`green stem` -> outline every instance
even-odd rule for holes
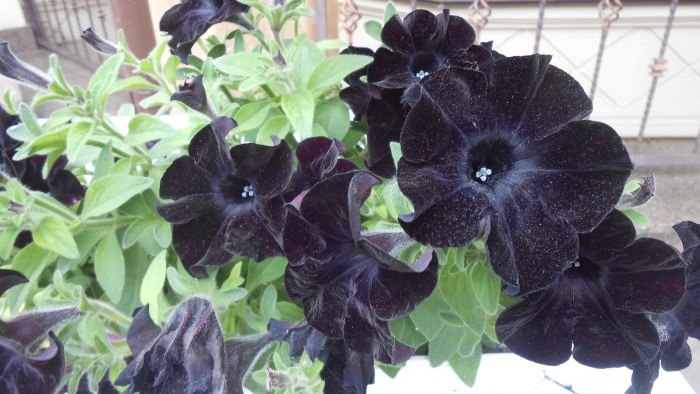
[[[235,102],[235,99],[224,85],[220,85],[220,89],[224,94],[230,102]]]
[[[100,121],[109,134],[114,137],[125,143],[125,136],[118,131],[114,128],[106,121]],[[148,151],[142,146],[129,146],[137,153],[146,157],[150,157]]]
[[[276,96],[274,93],[267,84],[263,84],[262,86],[261,84],[261,89],[265,92],[268,97],[272,99],[276,97]]]
[[[99,300],[87,298],[86,300],[87,306],[89,310],[102,316],[117,324],[126,328],[130,326],[131,322],[131,318],[130,318],[124,314],[108,303]]]

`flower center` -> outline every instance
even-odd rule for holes
[[[417,78],[422,79],[430,74],[430,73],[423,70],[420,70],[415,74]]]
[[[250,198],[254,197],[254,190],[252,186],[253,185],[248,185],[243,188],[243,192],[241,194],[242,197],[245,198]]]
[[[418,79],[422,79],[428,76],[434,71],[438,69],[441,63],[436,57],[434,53],[422,52],[414,56],[411,62],[411,71]]]
[[[472,180],[478,183],[488,185],[493,183],[496,179],[504,174],[514,166],[515,160],[512,145],[507,141],[500,139],[485,139],[470,147],[467,153],[468,154],[467,173]]]

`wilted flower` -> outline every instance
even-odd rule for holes
[[[6,322],[0,320],[0,393],[10,393],[51,394],[55,392],[63,377],[65,363],[62,342],[50,331],[79,316],[79,311],[75,308],[64,309],[51,311],[26,313]],[[21,273],[11,270],[0,269],[0,296],[9,288],[28,281]],[[42,347],[42,343],[47,339],[48,334],[48,347]]]
[[[432,292],[437,282],[437,255],[428,251],[411,267],[393,258],[391,254],[410,241],[401,233],[382,233],[361,235],[359,209],[369,195],[372,186],[378,183],[378,179],[367,172],[351,172],[336,175],[319,182],[306,193],[296,210],[288,215],[283,234],[284,251],[290,262],[285,273],[285,286],[291,297],[302,301],[306,318],[310,325],[331,339],[343,339],[351,350],[365,354],[373,354],[375,358],[388,363],[400,362],[412,354],[412,350],[394,339],[388,329],[388,321],[405,315]]]
[[[187,63],[187,59],[195,42],[213,25],[226,21],[234,22],[248,29],[253,29],[252,25],[240,14],[247,12],[250,7],[235,0],[181,0],[181,3],[170,8],[162,17],[160,21],[160,30],[166,32],[172,36],[169,45],[172,53],[180,57],[183,63]]]
[[[103,54],[108,55],[112,55],[117,53],[119,49],[114,43],[108,41],[100,36],[94,31],[92,27],[88,27],[88,28],[82,31],[80,36],[83,41],[90,47],[96,51]]]
[[[36,89],[48,89],[50,83],[47,76],[42,72],[30,65],[25,63],[16,57],[10,48],[8,43],[3,41],[4,42],[0,42],[0,74]]]
[[[469,244],[483,231],[492,268],[505,281],[507,294],[524,294],[541,289],[552,283],[577,257],[577,232],[591,231],[617,203],[633,166],[621,139],[613,129],[602,123],[583,120],[591,111],[591,103],[582,88],[571,76],[549,64],[550,56],[534,55],[501,59],[495,62],[486,93],[482,93],[485,83],[482,73],[454,68],[434,73],[404,97],[413,105],[401,134],[402,157],[396,177],[402,191],[413,203],[414,213],[400,218],[401,225],[408,234],[419,242],[435,246],[459,246]]]
[[[251,143],[237,145],[229,150],[224,139],[227,133],[236,125],[231,118],[220,117],[204,128],[192,139],[189,148],[189,155],[176,159],[166,171],[161,179],[160,196],[177,201],[158,205],[158,212],[173,225],[173,245],[184,266],[195,276],[205,276],[204,266],[226,264],[234,254],[246,256],[259,261],[271,256],[283,254],[276,238],[277,231],[281,231],[284,220],[284,203],[281,196],[290,180],[292,172],[292,152],[285,140],[274,146],[265,146]]]
[[[172,94],[170,100],[179,101],[191,108],[203,112],[209,112],[209,108],[208,108],[206,92],[203,85],[203,79],[202,75],[198,75],[190,81],[185,81],[182,85],[178,86],[178,92]]]
[[[635,239],[634,224],[621,211],[613,210],[592,233],[579,234],[579,250],[577,260],[547,288],[528,295],[519,303],[507,308],[499,317],[496,324],[497,337],[513,352],[532,361],[549,365],[559,365],[573,356],[578,363],[597,368],[629,366],[642,362],[647,363],[655,359],[659,351],[660,342],[656,327],[646,314],[658,314],[668,311],[676,305],[683,295],[685,286],[685,265],[676,250],[662,241],[649,238]]]
[[[149,317],[148,307],[141,308],[135,314],[127,335],[127,341],[133,356],[129,357],[128,365],[115,381],[116,385],[129,385],[127,393],[139,392],[145,394],[181,394],[210,394],[243,393],[242,382],[247,371],[257,358],[258,354],[273,341],[267,334],[243,339],[237,339],[224,342],[221,330],[210,302],[204,299],[195,297],[187,300],[180,305],[162,329],[155,325]]]
[[[642,177],[642,182],[638,184],[640,186],[631,192],[623,194],[617,205],[618,209],[637,207],[646,203],[655,195],[655,180],[652,173],[649,177]]]

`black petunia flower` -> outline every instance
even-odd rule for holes
[[[312,186],[324,179],[336,174],[358,170],[358,167],[353,163],[339,156],[345,151],[345,147],[340,141],[323,137],[312,137],[303,140],[297,146],[295,151],[298,162],[298,167],[294,172],[290,183],[285,194],[287,201],[291,201],[305,191],[309,190]]]
[[[368,83],[381,88],[402,89],[439,70],[451,67],[478,69],[479,65],[475,60],[491,59],[489,51],[478,46],[473,46],[476,35],[472,27],[463,18],[449,15],[449,9],[436,16],[428,11],[419,9],[411,12],[402,20],[397,14],[388,20],[382,29],[381,38],[386,47],[379,48],[375,53],[373,62],[368,69]]]
[[[48,89],[50,82],[47,75],[41,71],[17,58],[10,48],[9,43],[0,40],[0,74],[36,89]]]
[[[359,121],[366,116],[370,98],[366,79],[369,65],[364,67],[349,74],[344,80],[349,86],[340,91],[339,96],[342,100],[348,104],[355,116],[353,120]],[[374,51],[368,48],[350,46],[339,53],[342,54],[353,54],[369,56],[374,56]]]
[[[633,165],[617,132],[605,124],[583,120],[591,111],[591,103],[581,87],[572,77],[549,64],[550,56],[508,57],[494,63],[492,76],[485,94],[483,74],[468,70],[450,69],[434,73],[405,98],[414,103],[401,134],[402,157],[396,177],[402,191],[413,203],[414,213],[400,218],[401,225],[411,237],[422,243],[437,246],[459,246],[469,244],[483,231],[492,268],[505,283],[508,295],[525,294],[549,286],[577,257],[577,232],[591,231],[613,208],[619,199]]]
[[[394,339],[388,329],[388,321],[405,315],[432,292],[437,282],[438,259],[434,253],[427,252],[411,267],[390,256],[408,243],[408,239],[403,233],[382,233],[361,235],[359,209],[369,195],[372,186],[378,183],[378,179],[367,172],[352,172],[335,175],[319,182],[307,192],[294,212],[288,215],[283,234],[284,251],[290,262],[285,273],[285,286],[291,298],[302,301],[306,318],[310,325],[331,339],[344,339],[350,349],[363,354],[373,354],[375,358],[388,363],[400,362],[412,354],[412,350]]]
[[[162,329],[155,325],[149,317],[148,307],[141,308],[135,314],[127,335],[127,341],[133,355],[128,360],[128,365],[116,380],[114,384],[130,386],[125,393],[162,394],[243,394],[242,382],[246,374],[261,352],[274,341],[266,333],[258,336],[229,340],[224,342],[221,330],[210,302],[204,299],[195,297],[187,300],[180,305]]]
[[[396,169],[390,146],[390,142],[399,142],[402,129],[410,107],[401,102],[403,91],[399,89],[384,89],[381,93],[381,99],[371,98],[367,114],[368,125],[367,140],[368,153],[365,159],[368,169],[380,177],[390,178],[395,175]]]
[[[573,356],[578,363],[597,368],[629,366],[642,362],[647,363],[655,359],[659,351],[660,341],[656,326],[647,315],[663,313],[672,309],[683,296],[685,285],[685,264],[674,248],[659,240],[648,238],[635,239],[635,231],[632,223],[621,211],[613,210],[593,232],[579,235],[580,246],[577,259],[550,287],[526,296],[521,302],[506,309],[499,317],[496,324],[497,337],[513,352],[529,360],[548,365],[559,365]]]
[[[166,32],[172,36],[169,45],[172,53],[180,57],[183,63],[187,63],[187,58],[194,44],[211,26],[225,21],[234,22],[248,29],[254,28],[241,14],[249,11],[249,6],[242,4],[235,0],[181,0],[181,3],[172,7],[166,11],[160,21],[160,30]]]
[[[79,312],[75,307],[53,311],[25,313],[7,322],[0,320],[0,393],[17,393],[50,394],[54,393],[58,387],[64,374],[65,361],[62,342],[50,331],[79,316]],[[26,278],[19,272],[11,270],[0,269],[0,295],[13,286],[27,282]],[[48,337],[48,347],[40,346]]]
[[[660,352],[656,359],[647,363],[640,363],[632,367],[633,371],[631,387],[627,390],[625,394],[650,394],[661,367],[667,371],[678,371],[688,367],[692,360],[691,351],[687,343],[688,336],[700,339],[700,225],[686,220],[673,226],[683,244],[684,249],[683,258],[687,264],[686,277],[686,290],[680,302],[671,311],[652,317],[658,329],[661,342]],[[653,196],[653,177],[651,181]],[[644,184],[648,183],[647,177]]]
[[[96,33],[92,27],[88,27],[88,28],[82,31],[80,37],[88,46],[99,53],[106,55],[112,55],[117,53],[120,49],[115,44],[103,38]]]
[[[229,150],[223,138],[236,124],[231,118],[220,117],[204,128],[194,137],[189,146],[189,155],[176,159],[166,171],[161,180],[160,194],[162,198],[175,199],[173,203],[161,204],[156,208],[165,219],[174,224],[173,233],[173,246],[184,265],[193,276],[205,276],[204,266],[225,264],[236,253],[259,261],[271,256],[283,254],[276,238],[283,226],[285,213],[281,196],[289,182],[292,174],[292,151],[284,140],[274,147],[249,143],[235,146]]]
[[[189,107],[198,111],[207,113],[209,111],[206,92],[203,85],[203,79],[202,75],[198,75],[190,81],[186,81],[178,87],[178,92],[171,94],[171,100],[182,102]]]

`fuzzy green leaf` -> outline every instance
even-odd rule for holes
[[[87,190],[82,215],[85,218],[93,217],[102,215],[116,209],[134,196],[149,188],[153,184],[153,179],[145,177],[116,174],[109,174],[93,182]]]
[[[305,89],[298,89],[298,90],[284,94],[281,100],[282,109],[289,120],[295,132],[298,132],[302,139],[311,137],[314,114],[314,99],[311,93]]]
[[[54,252],[59,255],[69,258],[79,258],[79,252],[74,239],[68,227],[59,219],[53,216],[46,216],[40,220],[39,224],[32,233],[34,242],[39,246],[44,249]]]
[[[109,232],[100,242],[95,250],[94,263],[95,275],[98,282],[113,303],[118,303],[122,295],[122,291],[125,281],[125,262],[122,250],[117,240],[115,232]]]

